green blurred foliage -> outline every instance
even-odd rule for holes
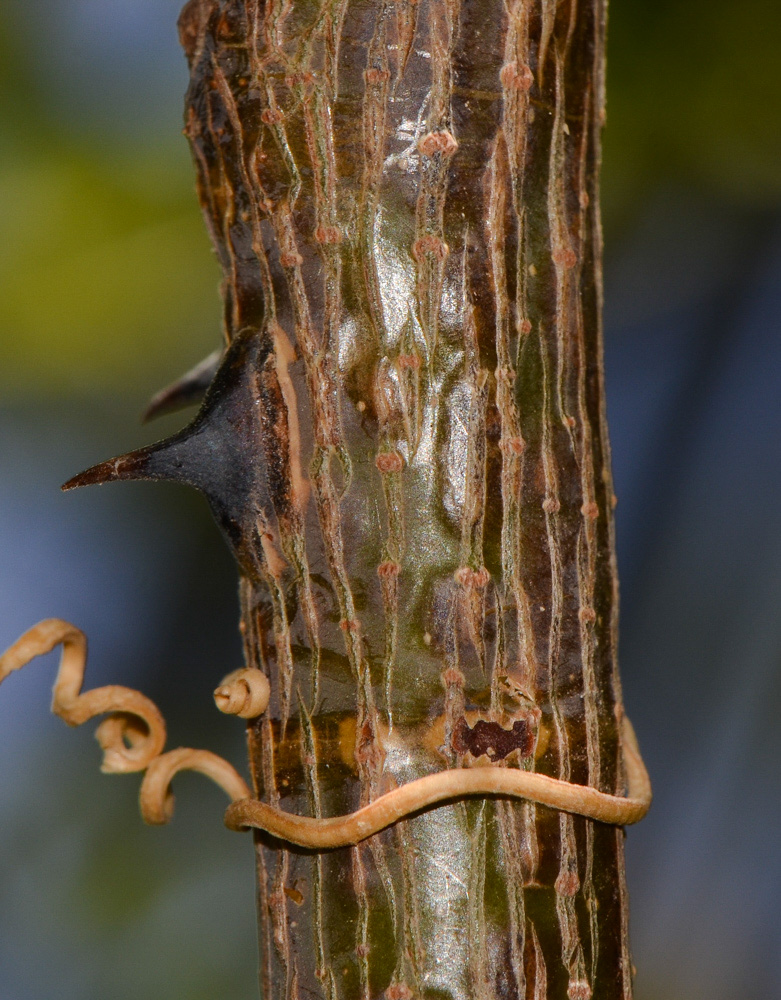
[[[781,75],[781,5],[758,0],[611,0],[608,35],[608,125],[604,139],[603,208],[608,234],[631,223],[653,189],[664,183],[709,190],[715,197],[773,209],[781,200]]]
[[[47,105],[47,95],[36,79],[36,60],[43,58],[41,50],[18,45],[11,18],[0,22],[0,379],[4,400],[44,393],[128,392],[141,381],[147,394],[215,348],[220,338],[219,271],[211,253],[195,199],[192,169],[185,139],[173,129],[169,140],[121,142],[96,130],[72,134]]]
[[[0,383],[4,397],[45,393],[130,392],[142,399],[219,343],[218,272],[198,213],[186,141],[172,128],[169,139],[133,137],[119,143],[96,128],[75,131],[56,117],[38,71],[47,53],[29,39],[20,44],[18,8],[12,16],[0,11]],[[656,186],[682,183],[761,206],[777,204],[781,195],[781,75],[778,71],[781,6],[757,0],[613,0],[609,25],[608,104],[603,190],[607,240],[630,224]]]

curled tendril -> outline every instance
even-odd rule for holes
[[[54,618],[42,621],[22,635],[0,658],[0,683],[12,672],[19,669],[36,657],[47,654],[61,643],[63,650],[53,689],[52,711],[70,725],[77,726],[98,715],[111,713],[98,727],[95,735],[104,752],[101,770],[108,773],[124,773],[144,770],[152,760],[160,754],[165,744],[166,732],[164,720],[155,704],[139,692],[119,685],[109,685],[81,693],[87,656],[87,641],[83,632],[66,621]]]
[[[270,689],[268,680],[263,672],[255,668],[242,668],[231,673],[224,678],[214,693],[214,698],[217,708],[223,713],[236,715],[246,719],[256,718],[265,711],[269,703]]]
[[[181,747],[156,757],[149,765],[141,785],[140,796],[140,809],[144,821],[154,825],[167,823],[173,816],[174,797],[170,789],[171,781],[178,772],[184,770],[198,771],[208,777],[222,788],[233,801],[248,798],[251,794],[246,782],[226,760],[207,750],[198,750]]]
[[[110,713],[95,733],[104,752],[102,770],[114,773],[147,770],[140,791],[140,809],[146,823],[165,824],[173,814],[172,778],[181,770],[195,770],[214,780],[232,800],[224,818],[228,828],[239,831],[252,827],[264,830],[280,840],[319,851],[353,845],[414,814],[441,803],[476,796],[494,796],[526,800],[609,824],[626,825],[639,821],[647,812],[652,800],[651,786],[630,721],[622,718],[621,737],[627,780],[627,797],[615,795],[541,774],[493,765],[445,770],[413,781],[391,790],[352,814],[327,818],[313,818],[291,814],[252,798],[247,784],[227,761],[208,751],[180,748],[162,754],[166,736],[164,720],[154,703],[138,692],[115,684],[81,693],[87,654],[85,633],[61,619],[47,619],[30,629],[0,657],[0,683],[12,672],[61,644],[63,651],[53,689],[52,710],[71,725],[77,726],[100,714]],[[254,719],[268,707],[269,683],[261,672],[247,667],[226,677],[214,695],[220,710]]]
[[[58,619],[46,619],[24,633],[0,658],[0,683],[12,672],[19,669],[36,657],[47,654],[61,643],[63,650],[53,689],[52,710],[70,725],[77,726],[100,714],[111,713],[98,726],[96,736],[104,752],[102,770],[113,774],[147,770],[140,791],[141,814],[147,823],[166,824],[172,817],[174,800],[169,786],[176,772],[187,769],[199,771],[220,785],[233,800],[247,798],[251,793],[246,783],[228,762],[209,751],[180,748],[162,754],[166,738],[165,722],[156,705],[139,692],[114,684],[81,693],[87,656],[87,641],[83,632],[68,622]],[[268,696],[260,711],[267,707]],[[255,693],[253,704],[259,704]]]
[[[229,828],[238,831],[252,827],[261,829],[283,841],[316,850],[326,850],[355,844],[415,813],[441,803],[473,796],[494,796],[523,799],[610,824],[627,825],[641,820],[650,806],[652,795],[650,781],[642,760],[631,723],[624,716],[621,731],[628,786],[628,797],[609,794],[588,786],[578,785],[541,774],[496,766],[485,766],[447,770],[412,781],[386,793],[354,813],[325,819],[293,815],[251,798],[234,801],[226,812],[225,822]]]

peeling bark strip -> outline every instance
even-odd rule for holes
[[[229,406],[220,431],[241,441],[230,502],[210,494],[242,566],[242,625],[248,664],[269,674],[270,714],[248,727],[256,794],[294,813],[325,817],[353,811],[398,784],[463,763],[466,752],[620,794],[617,727],[622,711],[616,660],[617,613],[610,472],[602,383],[600,236],[598,174],[603,103],[604,1],[570,0],[190,0],[179,26],[192,74],[185,115],[204,213],[224,273],[225,333],[240,371],[241,421]],[[266,1000],[371,1000],[631,997],[621,830],[541,807],[488,801],[454,804],[409,820],[357,847],[315,857],[257,838],[263,995]]]

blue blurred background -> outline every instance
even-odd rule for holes
[[[781,777],[781,406],[781,9],[755,0],[615,0],[611,6],[605,170],[607,386],[617,492],[624,694],[655,783],[655,807],[627,840],[637,1000],[750,1000],[781,995]],[[200,498],[174,486],[139,484],[60,495],[59,484],[87,464],[158,437],[182,423],[176,417],[142,429],[137,418],[153,392],[219,345],[218,272],[197,210],[188,151],[180,132],[186,69],[176,41],[177,0],[3,0],[0,23],[0,649],[40,618],[57,614],[80,625],[90,636],[89,687],[115,681],[143,688],[169,719],[170,744],[206,745],[239,763],[243,758],[241,726],[215,713],[210,694],[216,680],[240,662],[234,568]],[[101,777],[90,725],[72,732],[47,713],[55,658],[11,677],[0,694],[0,1000],[176,998],[257,997],[251,842],[222,828],[222,795],[195,776],[178,778],[177,817],[167,829],[146,829],[136,814],[137,777]]]

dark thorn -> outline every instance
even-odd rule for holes
[[[174,382],[153,396],[141,418],[143,423],[162,415],[174,412],[189,405],[201,402],[219,366],[223,352],[217,349]]]
[[[254,538],[258,519],[266,517],[269,505],[264,463],[257,460],[263,454],[261,425],[257,403],[256,378],[273,348],[254,331],[244,330],[233,339],[206,393],[201,408],[191,423],[169,438],[94,466],[77,475],[63,485],[62,490],[122,480],[170,480],[190,485],[205,495],[219,524],[227,536],[240,562],[245,566],[250,562],[243,540]]]

